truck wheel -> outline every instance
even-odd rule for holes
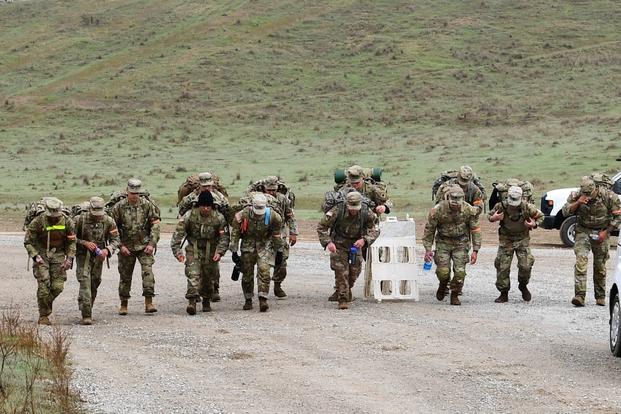
[[[565,246],[569,247],[573,247],[575,243],[576,216],[571,216],[564,220],[560,228],[560,237]]]
[[[616,357],[621,357],[621,307],[618,294],[617,293],[613,299],[612,298],[613,308],[611,312],[610,325],[610,347],[612,354]]]

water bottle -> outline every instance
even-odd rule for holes
[[[99,247],[96,247],[95,251],[94,249],[94,253],[96,256],[100,256],[102,253],[101,249]]]
[[[358,251],[358,249],[356,246],[352,246],[349,253],[349,264],[351,265],[355,265],[356,263]]]
[[[424,274],[428,274],[432,267],[432,261],[424,261],[423,268],[423,269]]]

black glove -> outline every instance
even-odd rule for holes
[[[235,265],[232,272],[231,276],[231,280],[236,281],[238,280],[241,272],[240,266],[239,265]]]
[[[280,251],[276,253],[275,258],[275,267],[278,267],[283,263],[284,259],[284,253]]]
[[[240,265],[241,263],[241,259],[238,253],[237,252],[233,252],[232,255],[232,260],[236,265]]]

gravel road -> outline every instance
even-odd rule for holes
[[[420,302],[376,302],[362,298],[362,278],[353,291],[358,298],[348,311],[338,311],[335,304],[327,301],[334,282],[327,257],[317,243],[300,242],[292,251],[285,288],[289,296],[286,300],[270,300],[270,312],[260,315],[256,301],[254,311],[242,311],[241,286],[229,278],[232,265],[228,256],[222,266],[222,302],[213,305],[214,312],[190,317],[186,313],[184,268],[169,254],[169,236],[165,235],[155,262],[157,314],[144,314],[139,277],[135,276],[129,316],[118,316],[116,258],[106,270],[95,308],[93,326],[80,326],[77,305],[78,284],[72,272],[62,294],[57,301],[52,321],[69,329],[72,337],[71,358],[75,372],[74,383],[91,413],[243,413],[250,412],[307,413],[330,412],[352,413],[453,412],[621,413],[620,375],[621,359],[612,358],[608,348],[608,309],[595,306],[590,281],[586,308],[575,309],[569,302],[573,294],[573,252],[568,249],[536,249],[532,284],[533,302],[523,303],[515,286],[508,304],[495,304],[494,246],[482,248],[478,264],[469,268],[460,308],[435,300],[437,282],[434,274],[421,279]],[[36,281],[27,270],[21,235],[0,235],[1,308],[16,306],[28,320],[36,321]]]

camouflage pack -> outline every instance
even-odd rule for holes
[[[105,210],[108,215],[110,215],[113,208],[121,201],[127,198],[127,194],[126,190],[122,190],[116,192],[111,195],[109,200],[105,205]],[[155,209],[156,214],[161,217],[161,212],[159,208],[156,204],[151,197],[149,192],[146,190],[144,190],[139,193],[141,199],[142,198],[145,199],[152,204]]]
[[[454,179],[458,179],[459,170],[447,170],[442,172],[438,178],[433,182],[432,187],[432,201],[436,201],[438,192],[443,184],[448,181]],[[475,173],[471,182],[483,193],[483,198],[486,199],[487,197],[485,188],[480,179]]]
[[[291,188],[284,181],[279,178],[278,183],[278,187],[277,192],[281,193],[286,197],[290,204],[291,209],[295,209],[295,203],[296,197],[294,193]],[[265,179],[252,183],[246,190],[247,193],[256,192],[265,193]]]
[[[177,206],[185,196],[196,190],[200,185],[199,179],[199,175],[195,174],[188,177],[186,179],[181,185],[178,190]],[[214,188],[220,192],[226,197],[228,197],[228,194],[225,188],[220,182],[220,178],[215,174],[211,172],[214,183]]]
[[[509,188],[513,186],[521,187],[523,193],[522,198],[530,204],[534,204],[534,187],[531,182],[514,178],[510,178],[502,182],[496,182],[492,183],[493,190],[489,200],[489,205],[490,211],[498,202],[505,203]]]
[[[267,199],[267,206],[277,213],[282,217],[284,217],[284,213],[278,205],[277,199],[269,194],[265,194],[261,192],[257,191],[249,191],[244,194],[235,205],[232,206],[232,214],[235,215],[243,210],[244,208],[252,206],[252,200],[256,194],[263,194]]]
[[[31,203],[25,207],[25,211],[23,229],[25,231],[28,225],[38,216],[45,212],[45,206],[46,200],[51,199],[56,197],[43,197],[39,200]],[[72,217],[71,209],[67,207],[61,202],[61,209],[64,216],[68,217]]]
[[[346,200],[346,195],[350,192],[357,191],[351,187],[343,187],[337,191],[330,191],[326,192],[324,196],[324,200],[321,206],[321,210],[325,213],[332,209],[333,207],[345,204]],[[375,208],[375,204],[368,198],[362,195],[362,204],[364,208],[365,204],[369,209],[373,210]]]

